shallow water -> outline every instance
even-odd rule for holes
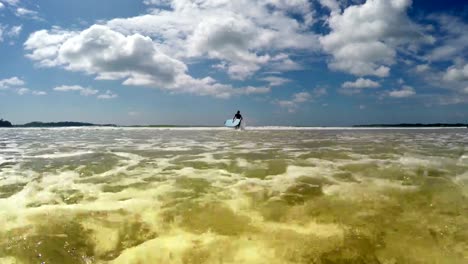
[[[408,130],[385,130],[253,129],[241,132],[219,129],[176,129],[80,128],[76,129],[0,129],[0,263],[317,263],[468,263],[468,133],[466,129]]]

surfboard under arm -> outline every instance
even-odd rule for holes
[[[239,125],[240,121],[240,119],[234,119],[234,122],[233,119],[229,119],[227,120],[226,120],[224,125],[227,127],[235,127]]]

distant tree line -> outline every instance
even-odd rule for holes
[[[37,121],[33,122],[27,123],[23,125],[18,125],[18,127],[77,127],[96,126],[116,126],[112,124],[98,125],[90,123],[80,122],[65,121],[61,122],[38,122]]]
[[[14,125],[10,124],[12,123],[6,120],[0,119],[0,127],[11,127]]]
[[[0,127],[76,127],[97,126],[111,126],[113,127],[117,125],[111,124],[96,124],[81,122],[64,121],[62,122],[41,122],[37,121],[28,123],[21,125],[15,125],[13,126],[9,121],[2,119],[0,119]]]
[[[429,124],[413,123],[404,123],[400,124],[378,124],[360,125],[356,125],[353,127],[467,127],[468,125],[468,124],[458,123],[433,123]]]

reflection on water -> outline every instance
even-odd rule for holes
[[[0,129],[0,263],[317,263],[468,263],[468,134],[462,129],[438,130],[253,130],[241,132],[223,130],[91,128],[74,129]]]

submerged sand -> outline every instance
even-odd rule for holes
[[[80,128],[76,129],[0,129],[0,263],[294,263],[468,263],[468,134],[465,129],[431,130],[253,129],[241,132],[219,129]]]

